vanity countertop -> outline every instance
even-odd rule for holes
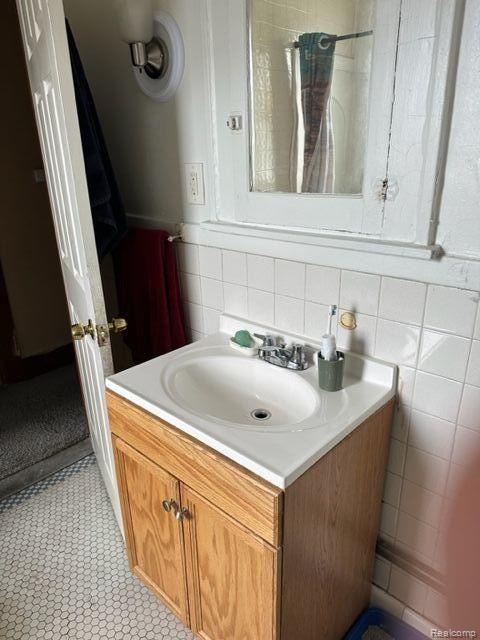
[[[202,442],[283,490],[394,396],[396,385],[396,367],[391,364],[346,352],[344,390],[330,393],[320,390],[317,383],[317,371],[314,363],[304,372],[289,371],[238,352],[230,347],[229,338],[241,327],[253,332],[279,334],[288,342],[300,342],[317,349],[318,345],[306,338],[286,334],[271,328],[261,327],[241,319],[224,315],[221,319],[220,332],[175,351],[107,378],[106,385],[108,389]],[[255,409],[266,409],[272,416],[263,421],[256,420],[250,413]]]

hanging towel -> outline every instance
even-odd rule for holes
[[[127,228],[126,215],[114,174],[93,99],[78,51],[69,25],[67,20],[66,26],[77,108],[92,216],[98,255],[100,259],[112,252],[126,233]]]
[[[116,253],[117,283],[120,315],[128,320],[128,327],[125,337],[126,342],[132,351],[133,360],[137,364],[161,355],[185,345],[187,341],[176,261],[175,246],[168,241],[168,233],[161,230],[130,228]]]
[[[302,192],[327,193],[334,193],[335,171],[335,162],[332,115],[330,98],[335,48],[335,35],[323,33],[307,33],[299,36],[302,105],[305,135],[303,185]]]

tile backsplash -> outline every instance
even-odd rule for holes
[[[399,364],[398,406],[393,427],[380,531],[380,537],[411,557],[442,573],[445,569],[443,534],[447,519],[445,515],[462,470],[480,450],[480,321],[478,292],[474,292],[392,278],[189,244],[179,245],[180,275],[187,320],[194,340],[217,330],[220,314],[226,312],[318,340],[326,329],[328,304],[337,304],[341,312],[345,310],[356,312],[357,328],[350,332],[337,325],[336,332],[339,347]],[[432,619],[441,596],[422,582],[380,558],[376,574],[382,576],[380,586],[418,612]]]

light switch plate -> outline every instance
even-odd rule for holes
[[[189,204],[200,205],[205,205],[205,193],[203,163],[187,163],[185,166],[186,190],[187,196],[187,201]]]

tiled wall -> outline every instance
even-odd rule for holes
[[[358,328],[352,332],[337,328],[337,340],[340,347],[398,363],[400,375],[398,395],[399,405],[395,418],[382,515],[381,537],[441,573],[444,569],[443,538],[448,507],[461,471],[480,450],[480,315],[478,311],[478,293],[417,282],[305,264],[238,252],[194,245],[179,245],[179,256],[182,285],[188,320],[194,340],[217,330],[220,313],[224,311],[267,325],[319,339],[326,328],[327,305],[333,304],[356,313]],[[441,623],[443,600],[438,593],[397,567],[379,558],[376,573],[376,583],[417,612]]]

